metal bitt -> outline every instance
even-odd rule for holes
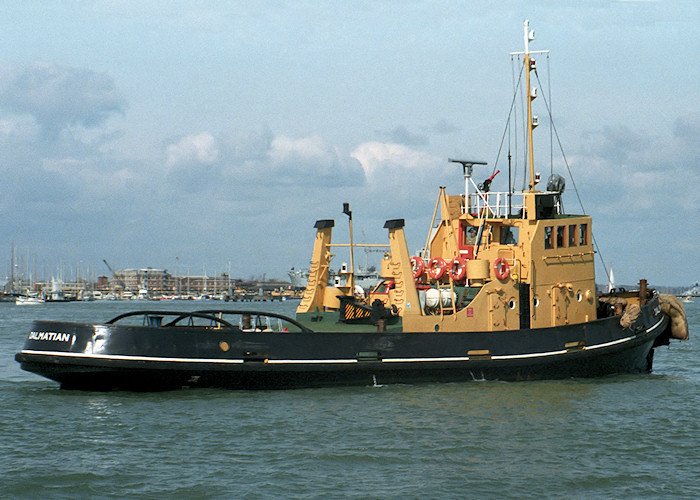
[[[639,298],[640,306],[644,306],[647,302],[648,301],[647,290],[647,280],[645,279],[640,279],[639,286]]]

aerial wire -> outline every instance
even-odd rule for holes
[[[552,121],[550,115],[550,176],[553,175],[553,126]],[[547,61],[547,67],[548,85],[549,101],[551,106],[552,101],[551,92],[551,80],[550,59],[550,55],[548,51],[546,55]]]
[[[575,192],[583,213],[585,214],[586,212],[572,173],[570,166],[567,159],[556,127],[554,123],[549,103],[545,97],[545,104],[549,115],[549,119],[560,150],[566,167],[573,185]],[[610,280],[610,275],[604,260],[603,256],[592,229],[591,227],[591,233],[594,246],[597,253],[601,261],[606,277]],[[541,87],[541,84],[537,70],[535,68],[535,75]]]
[[[514,164],[513,170],[514,174],[512,183],[511,190],[514,191],[514,187],[517,180],[517,174],[518,145],[519,143],[517,139],[518,135],[517,126],[518,126],[517,111],[517,105],[514,108],[514,128],[513,135],[515,166]],[[514,62],[514,58],[511,54],[511,65],[512,79],[513,95],[517,97],[517,90],[519,83],[516,85],[515,77]],[[522,77],[522,69],[520,75],[518,83]]]
[[[511,104],[508,116],[500,144],[492,173],[492,175],[495,173],[497,166],[503,147],[506,135],[509,131],[509,125],[514,108],[516,108],[515,104],[517,95],[518,94],[514,94]],[[518,82],[518,87],[522,78],[522,70]]]

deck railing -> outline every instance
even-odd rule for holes
[[[506,217],[512,214],[519,214],[524,213],[524,193],[492,192],[469,193],[466,207],[462,205],[462,213],[469,213],[475,216],[484,216],[490,218],[499,218]]]
[[[468,195],[466,208],[464,204],[464,197],[462,197],[462,213],[469,213],[475,216],[491,218],[503,218],[510,217],[525,218],[525,197],[526,193],[520,192],[515,193],[501,192],[476,192]],[[556,209],[557,213],[561,213],[561,209],[558,198],[556,204]]]

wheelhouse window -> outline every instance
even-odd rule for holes
[[[477,228],[473,226],[467,226],[463,228],[464,241],[463,245],[475,245],[477,238]]]
[[[556,240],[557,248],[560,248],[565,246],[565,232],[566,226],[557,226]]]
[[[394,289],[395,282],[393,281],[382,281],[380,284],[375,287],[372,291],[372,293],[388,293],[393,287]]]
[[[568,230],[568,234],[569,246],[572,247],[577,245],[577,226],[575,225],[569,225]]]
[[[544,246],[545,244],[545,249],[549,249],[554,248],[553,239],[554,232],[552,226],[546,226],[544,229],[545,237]]]
[[[581,224],[579,227],[579,245],[583,246],[588,244],[588,231],[587,224]]]
[[[505,245],[518,245],[519,228],[510,226],[501,226],[500,244]]]

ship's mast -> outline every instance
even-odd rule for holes
[[[526,73],[527,101],[527,130],[528,152],[528,162],[530,179],[529,182],[529,191],[532,192],[536,183],[534,167],[533,134],[534,129],[538,124],[537,116],[532,115],[532,102],[537,96],[537,89],[531,86],[530,72],[535,70],[535,60],[530,56],[533,54],[545,54],[549,52],[548,50],[534,51],[530,51],[529,47],[529,43],[534,40],[535,36],[534,30],[529,30],[529,20],[524,20],[524,52],[512,52],[511,55],[524,55],[524,66]]]
[[[534,60],[530,59],[529,42],[534,39],[534,31],[529,30],[529,20],[524,20],[524,62],[526,74],[527,102],[527,125],[528,141],[529,163],[529,172],[530,176],[529,187],[530,192],[534,190],[534,164],[533,141],[532,101],[534,98],[530,82],[530,73],[534,66]]]

